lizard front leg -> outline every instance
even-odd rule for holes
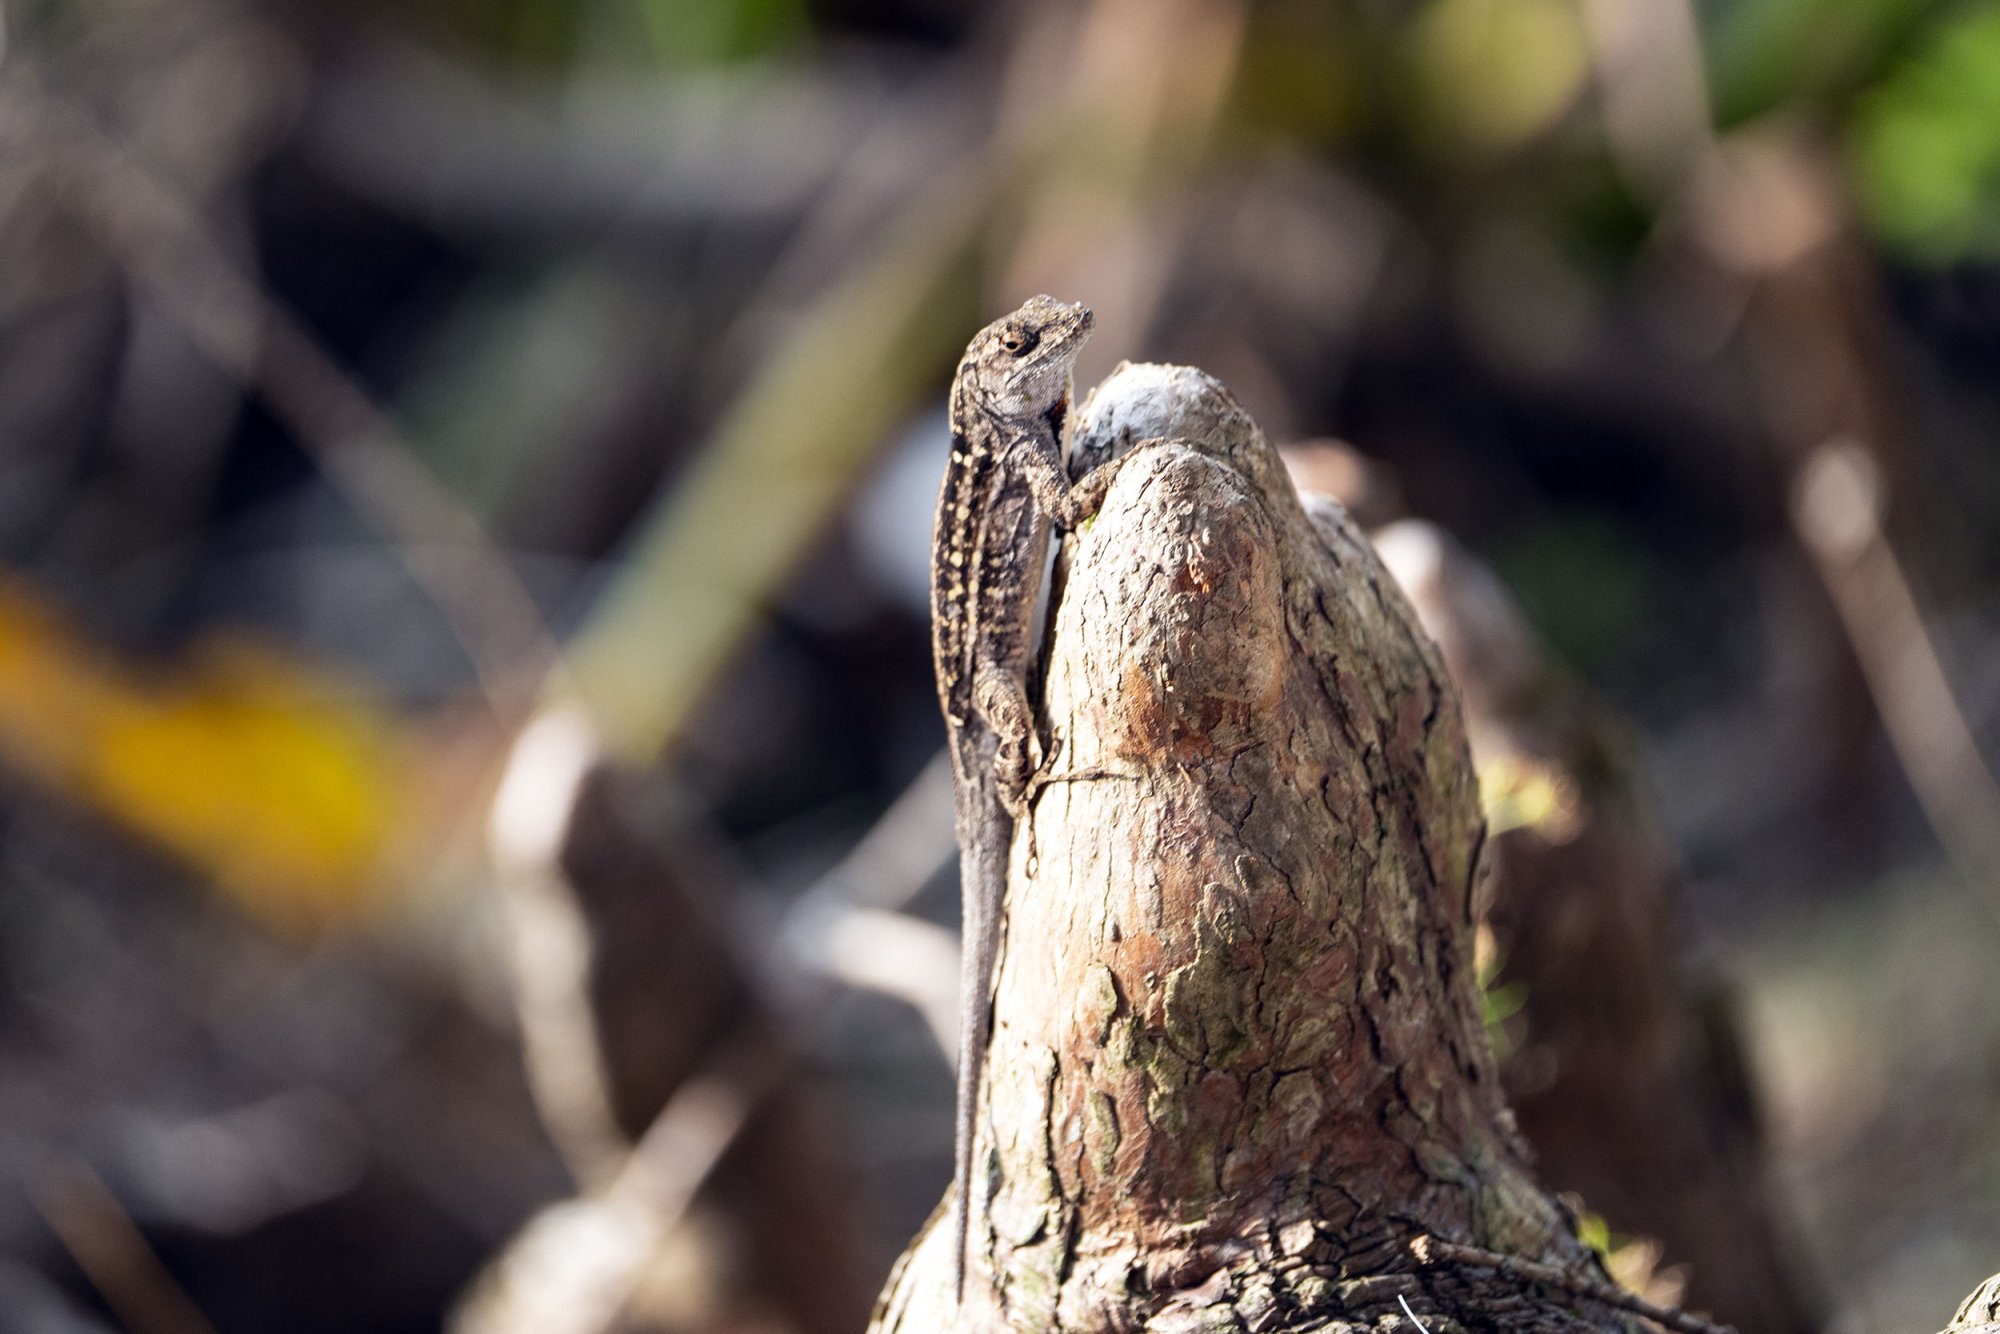
[[[1149,437],[1134,443],[1127,452],[1092,467],[1080,478],[1072,479],[1059,459],[1047,450],[1030,449],[1022,451],[1020,461],[1022,474],[1039,509],[1064,531],[1073,531],[1097,513],[1119,469],[1136,453],[1168,442],[1166,437]]]
[[[1129,455],[1116,457],[1092,468],[1080,478],[1072,480],[1060,462],[1041,450],[1025,450],[1021,459],[1022,474],[1038,508],[1057,526],[1067,531],[1073,531],[1098,511],[1118,469]]]

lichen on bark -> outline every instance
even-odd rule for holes
[[[1123,365],[1079,411],[1077,467],[1132,450],[1096,519],[1068,541],[1057,580],[1040,702],[1052,760],[1014,843],[976,1164],[972,1257],[963,1308],[951,1308],[948,1229],[930,1227],[899,1266],[875,1318],[877,1330],[1372,1330],[1404,1327],[1406,1303],[1432,1331],[1637,1329],[1628,1312],[1463,1256],[1493,1252],[1596,1281],[1602,1277],[1564,1209],[1534,1182],[1502,1097],[1481,1022],[1468,929],[1483,828],[1459,708],[1432,644],[1362,536],[1335,510],[1307,517],[1270,443],[1216,380],[1189,368]],[[1461,1246],[1460,1263],[1423,1263],[1412,1245],[1426,1236]]]

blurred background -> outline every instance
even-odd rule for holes
[[[1193,362],[1221,377],[1309,479],[1373,524],[1419,515],[1491,564],[1558,660],[1615,709],[1679,875],[1686,939],[1730,987],[1781,1208],[1837,1331],[1936,1329],[2000,1255],[2000,788],[2000,475],[2000,4],[1951,0],[10,0],[0,90],[0,1181],[0,1328],[30,1330],[851,1329],[949,1177],[956,885],[928,648],[925,567],[951,369],[973,329],[1040,290],[1096,309],[1080,387],[1127,358]]]

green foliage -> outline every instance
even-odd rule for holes
[[[1512,1041],[1505,1028],[1506,1021],[1523,1010],[1527,1002],[1528,988],[1524,981],[1518,979],[1495,985],[1489,985],[1482,995],[1483,1023],[1497,1059],[1505,1061],[1512,1053]]]
[[[1939,8],[1938,0],[1732,0],[1721,4],[1713,0],[1701,7],[1707,48],[1709,74],[1718,124],[1729,126],[1772,111],[1793,111],[1839,101],[1871,82],[1926,18]]]
[[[738,60],[763,55],[794,40],[806,30],[808,20],[802,0],[622,0],[637,9],[657,62],[663,65],[711,63]]]
[[[1490,934],[1482,926],[1479,944],[1475,951],[1476,980],[1481,994],[1482,1022],[1496,1061],[1504,1064],[1512,1055],[1514,1039],[1507,1030],[1507,1022],[1526,1007],[1529,989],[1523,979],[1500,981],[1506,960]]]
[[[1606,1220],[1600,1215],[1583,1210],[1576,1217],[1576,1236],[1602,1259],[1608,1257],[1614,1248],[1613,1236]]]
[[[1574,7],[1562,0],[1437,0],[1424,13],[1413,34],[1410,53],[1415,63],[1419,123],[1426,139],[1476,150],[1506,150],[1548,128],[1581,92],[1588,73],[1588,48],[1581,21]]]
[[[735,61],[766,55],[801,39],[810,24],[803,0],[429,0],[418,8],[465,44],[507,64],[538,69],[561,69],[582,64],[636,65],[655,69],[680,68]]]
[[[1914,51],[1862,100],[1852,129],[1851,150],[1862,205],[1873,226],[1888,243],[1914,258],[1943,262],[1971,255],[2000,256],[2000,7],[1983,5],[1955,14],[1926,33]]]

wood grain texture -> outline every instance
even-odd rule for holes
[[[1215,380],[1187,368],[1124,366],[1079,411],[1078,467],[1160,435],[1178,439],[1132,455],[1060,569],[1042,701],[1053,758],[1029,816],[1015,829],[976,1162],[992,1203],[975,1221],[965,1307],[951,1312],[949,1239],[936,1220],[900,1263],[875,1317],[876,1330],[1237,1330],[1401,1328],[1405,1301],[1433,1331],[1638,1329],[1635,1316],[1497,1268],[1419,1263],[1411,1246],[1426,1236],[1603,1280],[1560,1205],[1536,1185],[1502,1099],[1472,977],[1469,912],[1483,829],[1458,705],[1434,648],[1366,542],[1345,521],[1314,527],[1268,441]]]

